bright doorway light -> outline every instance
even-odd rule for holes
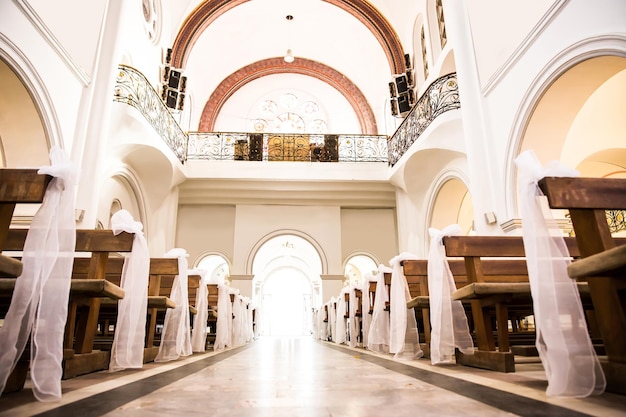
[[[304,274],[296,269],[290,268],[284,268],[274,272],[266,278],[263,288],[263,310],[266,316],[263,325],[262,334],[274,336],[298,336],[310,334],[312,330],[311,313],[311,303],[312,287],[310,282]]]

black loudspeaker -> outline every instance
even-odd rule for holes
[[[410,111],[411,107],[409,100],[409,95],[410,94],[406,93],[404,94],[400,94],[397,99],[398,109],[399,114],[402,115]]]
[[[168,48],[166,54],[165,61],[168,65],[171,62],[172,50],[171,48]]]
[[[410,89],[408,92],[409,103],[411,107],[415,104],[416,100],[415,93],[413,89]]]
[[[409,71],[406,72],[407,83],[409,87],[413,87],[415,85],[414,82],[414,77],[413,72],[409,70]]]
[[[408,90],[408,85],[406,75],[403,74],[395,78],[395,82],[397,90],[397,94],[398,96],[404,93]]]
[[[178,97],[178,101],[177,110],[183,111],[182,110],[184,109],[184,105],[185,95],[186,94],[180,93]]]
[[[167,90],[166,105],[170,108],[174,109],[177,107],[178,93],[176,90],[169,89]]]
[[[412,67],[411,59],[409,54],[405,54],[404,56],[405,66],[407,70],[411,69]]]
[[[181,73],[180,71],[173,69],[170,72],[168,83],[168,86],[173,89],[178,89],[180,83]]]
[[[167,98],[167,85],[163,85],[162,88],[161,97],[164,102]]]
[[[390,102],[391,115],[396,116],[398,115],[398,106],[397,101],[396,99],[392,99]]]
[[[393,82],[391,82],[388,84],[389,88],[390,97],[393,98],[397,96],[397,92],[395,83]]]
[[[187,77],[186,76],[182,76],[180,84],[179,92],[184,93],[186,90]]]

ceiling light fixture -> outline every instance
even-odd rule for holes
[[[294,20],[292,15],[288,15],[285,17],[287,21],[288,37],[288,48],[284,57],[284,61],[287,63],[291,63],[294,62],[295,58],[292,51],[290,47],[291,35],[290,26],[290,22]]]

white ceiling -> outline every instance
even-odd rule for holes
[[[292,49],[295,56],[319,62],[343,74],[358,87],[366,98],[374,113],[380,134],[392,134],[398,122],[390,117],[388,107],[388,82],[392,76],[389,63],[381,46],[372,33],[354,17],[340,8],[321,0],[255,0],[246,2],[228,11],[214,21],[200,36],[190,52],[184,69],[188,79],[187,90],[190,97],[190,130],[197,130],[201,113],[205,104],[217,86],[232,73],[255,62],[284,55],[288,47]],[[241,131],[245,119],[259,98],[276,90],[302,89],[316,98],[329,114],[329,126],[343,131],[330,131],[327,133],[360,133],[360,131],[346,132],[359,126],[351,121],[356,120],[354,114],[347,117],[351,120],[346,127],[345,108],[352,109],[336,93],[327,88],[319,88],[319,83],[306,76],[293,76],[288,77],[264,77],[255,81],[254,94],[238,94],[227,103],[228,117],[220,119],[219,131]],[[371,1],[395,28],[404,44],[410,43],[413,23],[417,12],[407,12],[407,6],[414,10],[420,2],[408,0],[376,0]],[[179,28],[187,16],[202,1],[196,0],[167,2],[163,0],[163,15],[172,19],[172,27]],[[295,18],[290,23],[286,19],[287,14]],[[233,114],[233,109],[240,109],[241,114]],[[177,33],[171,33],[172,43]]]

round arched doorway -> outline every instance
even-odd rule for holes
[[[321,295],[321,259],[314,246],[304,238],[296,235],[284,234],[270,239],[263,244],[256,253],[253,263],[253,299],[257,309],[256,323],[258,334],[262,336],[309,335],[313,332],[312,310],[320,303]]]

